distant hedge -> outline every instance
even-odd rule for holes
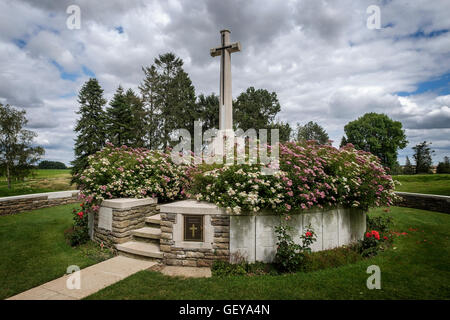
[[[56,161],[49,161],[45,160],[41,162],[40,162],[38,166],[39,169],[67,169],[66,165],[64,163]]]

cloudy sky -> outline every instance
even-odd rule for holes
[[[0,0],[0,102],[27,109],[30,128],[38,133],[37,143],[46,148],[46,159],[69,163],[73,157],[73,129],[77,116],[76,96],[83,83],[90,77],[97,77],[109,100],[119,84],[136,90],[143,77],[141,67],[151,65],[158,54],[172,51],[182,58],[198,94],[219,93],[219,59],[210,57],[209,49],[219,44],[219,30],[226,28],[231,30],[231,41],[240,41],[243,50],[232,55],[233,97],[249,87],[263,88],[277,92],[282,108],[279,118],[294,126],[298,122],[316,121],[324,127],[337,147],[343,134],[343,125],[367,112],[385,113],[403,123],[410,144],[400,154],[399,161],[404,164],[406,155],[412,156],[411,147],[424,140],[433,142],[435,164],[450,152],[450,0],[385,1],[371,0],[367,1],[221,0],[120,1],[58,0]],[[78,5],[81,11],[81,29],[69,29],[65,23],[70,15],[66,11],[69,5]],[[368,29],[366,20],[372,15],[365,10],[372,4],[380,7],[381,29]]]

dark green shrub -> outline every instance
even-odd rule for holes
[[[245,275],[247,272],[245,266],[245,264],[243,263],[232,264],[226,261],[222,261],[218,260],[213,263],[211,270],[213,276],[226,276]]]
[[[382,233],[387,233],[390,229],[393,223],[393,219],[392,216],[374,216],[376,217],[367,216],[367,220],[366,222],[367,226],[367,230],[377,230]]]
[[[83,207],[79,210],[73,209],[72,213],[74,222],[71,229],[65,231],[65,236],[67,240],[71,246],[75,246],[86,243],[89,239],[88,220],[88,213],[84,212]]]
[[[293,240],[290,232],[292,228],[286,224],[282,224],[275,227],[275,232],[277,236],[277,250],[274,261],[275,265],[280,272],[295,272],[305,268],[306,258],[305,260],[305,255],[311,253],[310,245],[316,240],[314,232],[309,225],[305,230],[305,233],[301,235],[302,245],[296,244]],[[288,215],[285,220],[291,220]]]

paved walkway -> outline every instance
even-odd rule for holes
[[[122,256],[118,256],[113,258],[81,270],[80,273],[81,282],[80,289],[68,289],[66,284],[69,277],[74,277],[74,274],[64,276],[9,298],[8,300],[76,300],[81,299],[94,293],[127,277],[139,271],[147,269],[157,264],[156,262],[139,260]]]
[[[197,267],[191,267],[171,266],[166,266],[162,268],[160,272],[165,275],[174,277],[179,276],[177,277],[182,277],[191,278],[189,277],[198,278],[206,278],[211,277],[211,270],[210,268],[202,267],[203,268]]]

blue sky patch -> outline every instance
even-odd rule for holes
[[[424,93],[429,91],[434,92],[439,95],[446,95],[450,94],[450,73],[446,73],[438,78],[433,80],[426,81],[418,83],[416,91],[410,92],[397,92],[396,94],[399,96],[406,96]]]
[[[95,78],[96,76],[94,72],[84,65],[83,64],[82,69],[83,73],[87,76],[92,77],[90,78]]]
[[[54,60],[51,60],[51,64],[55,66],[58,70],[60,73],[60,78],[65,80],[74,81],[79,77],[80,77],[80,74],[78,73],[70,73],[65,71],[63,67]]]
[[[25,47],[27,43],[25,40],[21,39],[13,39],[14,44],[21,49]]]
[[[117,26],[119,27],[115,27],[115,30],[120,34],[121,34],[125,31],[124,30],[122,26]]]

